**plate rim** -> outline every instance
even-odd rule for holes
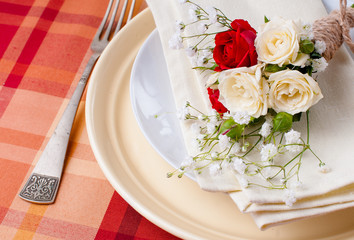
[[[87,91],[87,95],[85,109],[85,116],[89,141],[97,161],[99,165],[107,179],[117,192],[135,209],[141,214],[156,225],[172,234],[182,238],[193,239],[201,239],[200,237],[177,226],[172,224],[165,221],[151,210],[134,202],[135,198],[131,196],[128,192],[124,187],[120,186],[119,181],[112,181],[113,176],[110,169],[102,161],[103,156],[95,143],[92,121],[92,114],[90,106],[92,105],[93,98],[89,97],[93,95],[93,84],[89,84]],[[146,9],[139,14],[124,28],[119,32],[106,49],[102,54],[101,58],[105,58],[108,53],[112,47],[118,40],[120,36],[125,34],[129,30],[129,26],[133,26],[134,23],[139,22],[146,18],[147,15],[151,13],[149,9]],[[100,60],[98,60],[96,67],[93,72],[90,78],[95,78],[98,71],[96,69],[98,69],[97,65],[101,65]],[[339,235],[345,234],[346,236],[349,232],[345,232]],[[333,237],[341,237],[337,235]],[[236,235],[235,239],[239,239]]]

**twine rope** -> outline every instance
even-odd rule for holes
[[[328,61],[333,58],[334,54],[343,43],[344,41],[348,45],[352,52],[354,52],[354,44],[351,39],[350,34],[350,28],[354,27],[354,8],[346,8],[347,0],[340,0],[340,9],[333,11],[326,17],[316,20],[313,25],[314,40],[317,41],[319,40],[325,42],[326,46],[326,51],[321,55]]]

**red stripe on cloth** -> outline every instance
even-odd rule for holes
[[[120,226],[117,234],[115,238],[115,240],[134,240],[134,238],[142,218],[142,216],[135,210],[130,206],[126,209],[126,212],[123,220]]]
[[[98,27],[102,19],[101,17],[92,16],[88,15],[76,14],[61,12],[60,12],[57,17],[56,20],[58,22],[74,24],[79,24],[94,27]]]
[[[4,207],[1,207],[0,205],[0,224],[2,224],[3,220],[5,217],[9,209]]]
[[[115,239],[116,234],[121,223],[124,217],[126,209],[127,209],[128,205],[122,197],[116,192],[114,192],[105,214],[98,231],[96,235],[95,240],[110,240]]]
[[[7,33],[5,34],[1,34],[0,41],[0,58],[2,58],[2,57],[9,45],[13,37],[17,31],[18,30],[18,26],[14,26],[8,25],[0,24],[0,32],[3,33]]]
[[[2,2],[0,2],[0,12],[4,13],[8,13],[12,14],[26,16],[30,8],[30,6],[21,5],[17,4]]]
[[[54,20],[58,13],[60,8],[63,4],[63,0],[53,0],[48,3],[42,14],[24,47],[19,58],[12,71],[7,79],[4,84],[4,87],[17,88],[21,81],[24,76],[15,75],[19,68],[18,64],[27,64],[24,70],[22,65],[21,67],[25,72],[33,59],[41,44],[45,37],[47,32],[52,24],[52,21],[48,21],[49,19]],[[0,107],[0,119],[3,114],[7,106],[7,105]],[[42,30],[38,30],[36,26],[41,26]],[[44,26],[46,27],[46,31],[42,31]],[[56,9],[53,10],[54,5]],[[49,5],[52,8],[48,8]],[[0,98],[2,98],[1,94]]]

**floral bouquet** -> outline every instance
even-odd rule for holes
[[[325,70],[334,53],[345,39],[353,49],[350,39],[346,38],[349,26],[353,24],[353,10],[349,9],[346,17],[340,12],[334,12],[328,17],[311,24],[276,17],[269,19],[265,16],[264,23],[257,31],[244,19],[231,20],[219,9],[212,7],[205,8],[191,1],[182,0],[181,4],[189,4],[190,23],[176,21],[176,32],[169,41],[170,49],[184,49],[193,63],[195,69],[205,76],[205,87],[213,110],[207,113],[199,111],[190,101],[179,112],[179,118],[191,122],[191,129],[194,134],[193,142],[199,151],[196,155],[187,157],[176,171],[168,173],[168,178],[176,174],[180,177],[190,171],[200,174],[206,171],[213,177],[223,174],[224,171],[233,172],[242,188],[259,187],[270,189],[283,189],[287,192],[284,203],[290,207],[296,200],[291,190],[302,185],[300,174],[304,153],[309,152],[317,159],[320,172],[327,173],[330,169],[310,145],[310,109],[323,98],[316,74]],[[296,124],[301,118],[305,118],[307,132],[302,133],[296,129]],[[333,38],[332,32],[324,36],[323,25],[341,32],[339,37]],[[184,32],[188,28],[193,28],[193,34],[189,35]],[[189,46],[185,46],[184,40],[189,40]]]

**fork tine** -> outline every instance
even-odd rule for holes
[[[125,0],[124,3],[123,8],[122,8],[120,16],[115,30],[114,35],[121,29],[123,21],[127,6],[128,2],[128,0]]]
[[[114,24],[115,18],[118,11],[120,0],[116,0],[116,2],[112,13],[111,18],[109,22],[109,24],[107,28],[103,39],[107,39],[108,40],[110,36],[112,29],[112,28]]]
[[[123,22],[123,21],[126,11],[129,0],[125,0],[121,13],[120,17],[115,30],[114,35],[121,29]],[[127,21],[127,23],[130,19],[132,15],[132,11],[134,10],[135,2],[135,0],[133,0],[131,4],[131,6],[129,14]]]
[[[131,4],[131,6],[127,20],[127,22],[131,20],[135,6],[135,0],[133,0]]]
[[[106,24],[106,22],[107,20],[114,0],[110,0],[110,1],[105,14],[99,27],[95,35],[94,40],[96,39],[96,40],[100,39],[100,37],[103,31]]]

